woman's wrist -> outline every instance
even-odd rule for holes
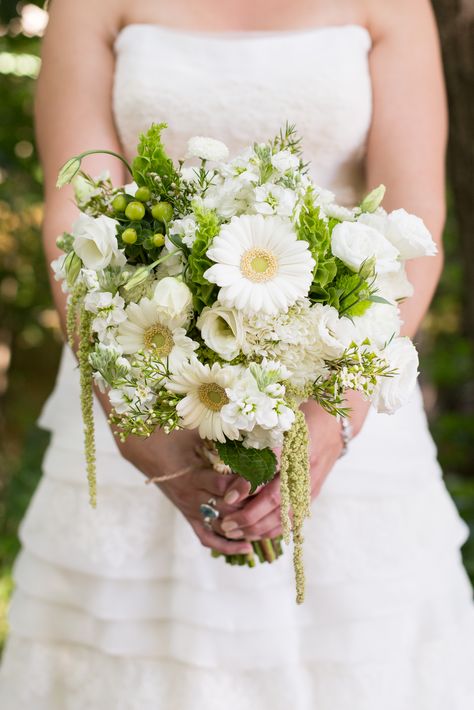
[[[346,402],[349,409],[349,419],[351,427],[351,438],[353,438],[359,434],[363,426],[370,409],[371,403],[365,399],[363,395],[359,392],[351,390],[346,391]]]

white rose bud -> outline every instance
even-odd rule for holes
[[[386,189],[385,185],[381,184],[367,195],[361,203],[360,208],[362,212],[372,213],[376,211],[379,207],[385,195]]]
[[[158,282],[154,290],[153,301],[157,304],[158,308],[166,312],[168,316],[175,320],[175,327],[183,327],[189,320],[192,303],[192,294],[187,285],[177,278],[171,277],[165,277]]]
[[[197,322],[197,326],[201,331],[202,337],[207,346],[219,355],[225,360],[230,361],[237,357],[240,352],[244,342],[244,332],[242,320],[242,316],[237,310],[215,304],[211,307],[204,308]]]
[[[381,377],[372,401],[374,407],[380,412],[391,414],[408,402],[414,390],[417,381],[419,360],[417,350],[409,338],[405,337],[400,337],[395,339],[382,351],[388,361],[390,369],[396,369],[398,373],[391,377]]]
[[[414,215],[410,214],[403,209],[399,209],[390,213],[387,218],[385,234],[387,238],[398,250],[403,260],[424,256],[431,256],[437,254],[437,247],[422,219]]]
[[[96,271],[101,270],[110,265],[115,266],[123,266],[126,262],[126,256],[119,250],[116,235],[117,222],[109,217],[102,215],[96,218],[81,213],[79,219],[74,223],[72,233],[74,237],[74,251],[82,260],[86,268]]]
[[[203,160],[211,160],[215,162],[225,161],[229,155],[229,151],[226,145],[221,141],[206,137],[196,136],[188,140],[186,158],[197,157]]]
[[[335,226],[332,233],[332,252],[352,270],[357,272],[365,260],[375,257],[376,262],[376,271],[381,274],[399,270],[399,252],[379,231],[363,223],[346,221]]]

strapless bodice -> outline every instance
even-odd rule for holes
[[[166,121],[169,127],[165,134],[167,148],[174,159],[183,156],[188,138],[193,135],[208,135],[224,141],[233,155],[253,141],[263,141],[275,134],[287,121],[295,124],[302,138],[305,157],[312,162],[311,172],[316,182],[335,191],[340,202],[349,203],[358,198],[364,186],[364,159],[366,139],[371,119],[372,100],[368,58],[371,42],[368,30],[358,25],[322,27],[292,32],[191,32],[150,24],[130,24],[122,29],[115,40],[116,64],[113,92],[113,108],[118,131],[125,152],[130,158],[135,150],[138,136],[153,122]]]

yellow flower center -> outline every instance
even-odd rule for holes
[[[224,388],[216,383],[204,383],[199,386],[198,391],[198,396],[201,402],[209,409],[215,412],[220,411],[224,405],[226,405],[229,401]]]
[[[174,342],[171,330],[167,326],[157,323],[148,328],[144,333],[144,344],[146,349],[153,350],[156,355],[161,358],[167,357],[171,352],[174,345]]]
[[[258,283],[267,281],[273,278],[277,272],[278,268],[278,263],[276,258],[273,253],[268,250],[259,248],[252,248],[244,253],[241,258],[240,267],[242,274],[249,280]]]

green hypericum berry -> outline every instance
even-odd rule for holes
[[[172,219],[173,215],[173,208],[171,204],[167,202],[159,202],[151,207],[152,216],[159,221],[168,222]]]
[[[140,201],[141,202],[147,202],[151,197],[151,193],[148,187],[144,186],[140,186],[135,193],[135,199]]]
[[[125,210],[125,214],[127,218],[133,221],[138,221],[144,218],[145,213],[145,209],[144,205],[140,202],[136,201],[131,201],[127,206]]]
[[[123,231],[122,236],[122,240],[127,244],[134,244],[137,240],[137,233],[135,229],[131,228],[128,228]]]
[[[112,204],[113,209],[118,212],[122,212],[126,210],[127,204],[127,200],[125,195],[123,194],[119,194],[113,199]]]
[[[159,233],[155,233],[153,236],[153,243],[155,247],[160,247],[164,245],[165,239],[163,235]]]

